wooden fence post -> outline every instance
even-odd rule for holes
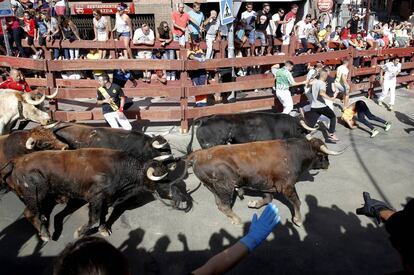
[[[409,82],[407,86],[407,89],[414,89],[414,81],[410,82]],[[410,70],[410,75],[413,76],[414,76],[414,69]],[[410,60],[412,62],[414,62],[414,56],[412,56]]]
[[[52,92],[56,87],[56,81],[54,73],[50,70],[50,62],[52,59],[52,54],[50,50],[47,50],[45,53],[46,73],[46,81],[47,85],[46,89],[46,93],[50,95]],[[53,99],[49,100],[49,104],[50,114],[51,118],[54,119],[55,113],[58,109],[58,101],[56,97],[55,99]]]
[[[188,133],[189,128],[188,115],[188,90],[186,86],[188,75],[187,69],[186,66],[187,54],[187,50],[184,48],[180,48],[179,55],[180,55],[181,65],[180,77],[181,89],[180,103],[181,115],[181,127],[180,131],[183,135],[184,134]]]

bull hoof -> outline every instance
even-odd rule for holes
[[[73,235],[74,237],[74,239],[78,239],[80,236],[80,234],[82,227],[79,228],[75,231]]]
[[[232,217],[231,222],[233,225],[241,226],[242,225],[241,220],[240,218],[233,218]]]
[[[48,235],[40,235],[40,239],[44,242],[48,242],[50,240],[50,236]]]
[[[100,225],[102,226],[99,226],[99,232],[103,237],[107,237],[111,235],[112,233],[113,232],[104,225]]]
[[[292,219],[292,221],[296,226],[301,227],[302,225],[302,220],[295,217]]]
[[[256,200],[252,201],[249,201],[248,203],[248,207],[251,208],[260,208],[259,202]]]

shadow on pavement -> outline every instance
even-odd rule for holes
[[[412,128],[405,128],[404,131],[408,133],[408,134],[413,131],[414,131],[414,119],[413,119],[405,114],[397,111],[395,111],[395,115],[398,120],[403,123],[409,126],[412,126]]]
[[[308,205],[309,211],[305,218],[302,228],[295,227],[291,222],[287,221],[277,227],[271,236],[246,259],[228,274],[383,274],[396,271],[401,268],[397,252],[391,247],[385,230],[370,223],[366,227],[362,226],[359,218],[353,213],[347,213],[335,205],[328,207],[320,206],[316,197],[307,194],[305,201]],[[209,242],[209,249],[194,251],[190,251],[191,242],[181,233],[176,236],[169,236],[165,235],[159,238],[151,249],[146,249],[139,246],[145,238],[145,230],[140,227],[131,231],[127,240],[119,246],[120,251],[129,259],[132,274],[187,274],[205,263],[208,259],[236,242],[240,236],[236,236],[224,229],[219,229],[211,235]],[[35,233],[30,224],[24,219],[19,219],[0,232],[0,263],[2,267],[2,274],[51,274],[51,265],[54,257],[43,257],[38,249],[33,255],[18,258],[18,252]],[[172,240],[179,240],[183,246],[182,251],[167,251]],[[303,230],[307,233],[304,239],[300,238],[299,230]],[[249,227],[249,223],[245,223],[244,228],[245,234]]]

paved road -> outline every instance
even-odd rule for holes
[[[376,226],[371,220],[354,215],[354,210],[362,204],[362,191],[370,191],[373,197],[385,200],[399,210],[409,197],[414,197],[413,177],[414,155],[414,93],[406,90],[398,90],[396,112],[389,112],[369,101],[369,106],[374,113],[393,122],[393,127],[389,133],[382,132],[374,139],[369,139],[369,134],[361,130],[350,130],[338,125],[338,135],[342,140],[336,145],[328,145],[334,149],[350,146],[342,156],[331,157],[331,167],[326,171],[312,171],[313,176],[298,183],[297,188],[301,200],[304,222],[302,228],[294,227],[290,221],[291,216],[288,207],[278,200],[273,201],[279,206],[282,221],[265,243],[261,246],[230,274],[381,274],[398,270],[400,266],[398,255],[390,245],[383,227]],[[134,274],[186,274],[203,263],[211,256],[236,241],[248,227],[248,222],[255,211],[247,208],[248,197],[243,201],[237,199],[234,208],[246,224],[242,227],[233,226],[226,217],[216,209],[213,196],[209,191],[202,187],[193,194],[195,204],[192,212],[184,213],[169,209],[158,201],[151,202],[141,208],[125,212],[113,227],[113,234],[107,238],[112,244],[121,249],[129,259]],[[57,253],[69,242],[73,241],[73,231],[87,221],[87,208],[83,207],[65,221],[63,233],[57,242],[52,241],[43,246],[39,242],[34,230],[22,216],[23,204],[11,193],[2,196],[0,203],[0,258],[1,274],[50,274],[48,267]],[[189,140],[189,135],[181,135],[175,127],[166,138],[177,147],[183,149]],[[196,187],[199,181],[191,174],[186,182],[189,189]],[[172,127],[158,127],[148,129],[153,132],[164,132]],[[63,208],[59,206],[54,213]]]

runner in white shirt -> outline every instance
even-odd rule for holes
[[[349,99],[350,87],[347,81],[347,80],[349,73],[348,64],[349,66],[349,60],[345,58],[342,62],[342,65],[337,68],[336,73],[335,85],[336,89],[339,93],[343,93],[344,101],[344,107],[348,106],[349,102]]]
[[[395,93],[397,81],[397,77],[398,75],[401,71],[401,66],[400,59],[396,58],[392,61],[394,62],[389,62],[381,66],[381,82],[383,85],[383,89],[381,94],[378,100],[378,104],[383,107],[383,102],[386,97],[387,97],[389,92],[390,92],[390,101],[388,109],[391,111],[395,102]]]

